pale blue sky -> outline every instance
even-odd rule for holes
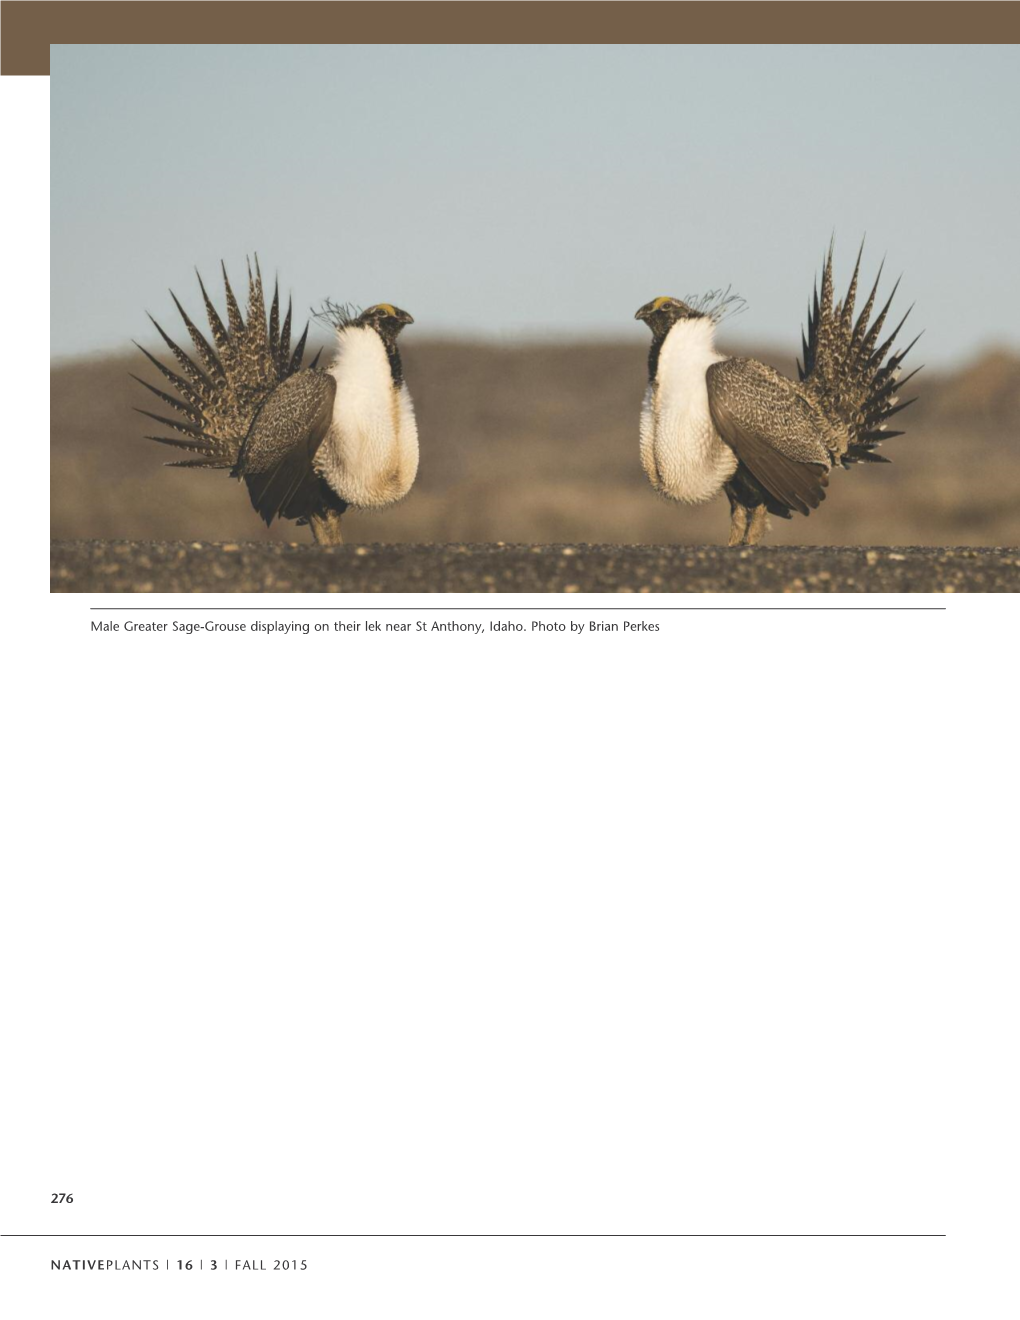
[[[266,273],[278,272],[299,313],[326,296],[364,304],[392,300],[413,312],[421,335],[644,335],[632,312],[657,293],[687,294],[731,282],[750,307],[734,328],[742,338],[795,347],[820,254],[835,228],[842,277],[865,230],[868,274],[887,253],[887,272],[903,273],[902,306],[914,301],[927,362],[950,362],[996,343],[1020,348],[1020,290],[1016,237],[1020,192],[1016,139],[1020,116],[1020,58],[1016,47],[320,46],[55,46],[52,51],[52,350],[59,355],[117,348],[151,336],[144,309],[174,325],[168,285],[197,313],[194,265],[212,279],[221,255],[240,283],[244,254],[258,250]]]

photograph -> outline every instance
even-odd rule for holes
[[[1009,160],[1020,99],[1015,48],[927,46],[154,46],[78,45],[52,48],[52,584],[55,591],[645,591],[996,591],[1020,589],[1020,317],[1014,248],[1020,181]],[[280,104],[251,118],[256,88]],[[865,91],[894,84],[895,105]]]

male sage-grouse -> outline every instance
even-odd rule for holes
[[[191,358],[150,318],[184,374],[178,376],[142,347],[141,351],[176,389],[178,399],[134,377],[180,416],[176,420],[138,409],[178,434],[146,437],[194,455],[170,466],[225,469],[246,483],[252,504],[268,526],[277,516],[308,524],[320,544],[342,544],[341,517],[348,507],[378,508],[406,496],[415,479],[418,462],[417,429],[410,395],[403,378],[396,338],[413,317],[390,303],[377,304],[360,313],[328,301],[318,316],[335,330],[335,355],[327,370],[318,368],[319,354],[307,369],[301,367],[309,326],[290,352],[291,306],[281,324],[278,283],[267,319],[261,275],[256,258],[254,274],[249,263],[248,311],[245,323],[223,266],[228,317],[225,327],[198,276],[213,341],[211,346],[171,292],[195,348]]]
[[[703,503],[725,489],[731,508],[730,546],[757,544],[766,535],[768,512],[789,519],[794,510],[806,515],[823,501],[832,465],[889,461],[875,452],[881,441],[904,432],[887,430],[888,420],[915,400],[899,403],[896,391],[903,359],[916,341],[886,359],[906,316],[883,342],[878,342],[896,287],[870,326],[881,271],[859,316],[853,320],[861,252],[845,300],[834,305],[831,243],[823,270],[820,297],[816,283],[797,383],[755,359],[721,355],[714,347],[715,327],[737,299],[714,293],[687,302],[666,295],[644,305],[635,313],[652,331],[648,381],[640,421],[640,459],[652,486],[669,497],[685,504]]]

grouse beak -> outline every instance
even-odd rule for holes
[[[647,303],[641,307],[636,311],[634,319],[642,321],[646,321],[651,314],[654,308],[652,303]]]

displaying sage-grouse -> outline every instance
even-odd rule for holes
[[[765,537],[768,512],[788,519],[794,510],[806,515],[823,501],[832,465],[889,461],[875,452],[881,441],[904,432],[887,430],[888,420],[915,400],[899,402],[896,390],[904,357],[917,340],[885,360],[906,317],[882,343],[878,342],[896,287],[870,326],[881,271],[856,322],[853,316],[861,252],[845,300],[834,305],[831,243],[823,270],[820,296],[816,284],[797,383],[755,359],[721,355],[714,347],[714,329],[736,300],[716,293],[687,302],[671,297],[658,297],[636,311],[652,332],[649,373],[640,422],[640,457],[647,476],[655,489],[684,504],[700,504],[725,489],[731,508],[730,546],[756,544]]]
[[[392,304],[380,303],[359,313],[328,301],[319,316],[335,329],[335,355],[327,370],[318,368],[319,353],[308,368],[302,369],[308,325],[291,353],[291,304],[281,324],[278,283],[267,319],[260,269],[256,258],[254,274],[249,263],[248,309],[245,323],[223,266],[228,325],[223,323],[198,276],[213,341],[211,346],[171,292],[194,346],[195,358],[190,357],[150,318],[184,374],[178,376],[144,348],[140,349],[177,391],[178,399],[135,377],[180,416],[175,419],[138,409],[178,434],[145,437],[189,452],[193,456],[167,466],[225,469],[245,482],[253,505],[268,526],[277,516],[308,524],[320,544],[342,544],[341,517],[348,507],[380,508],[404,497],[414,483],[418,462],[417,429],[410,395],[403,378],[396,338],[413,317]]]

